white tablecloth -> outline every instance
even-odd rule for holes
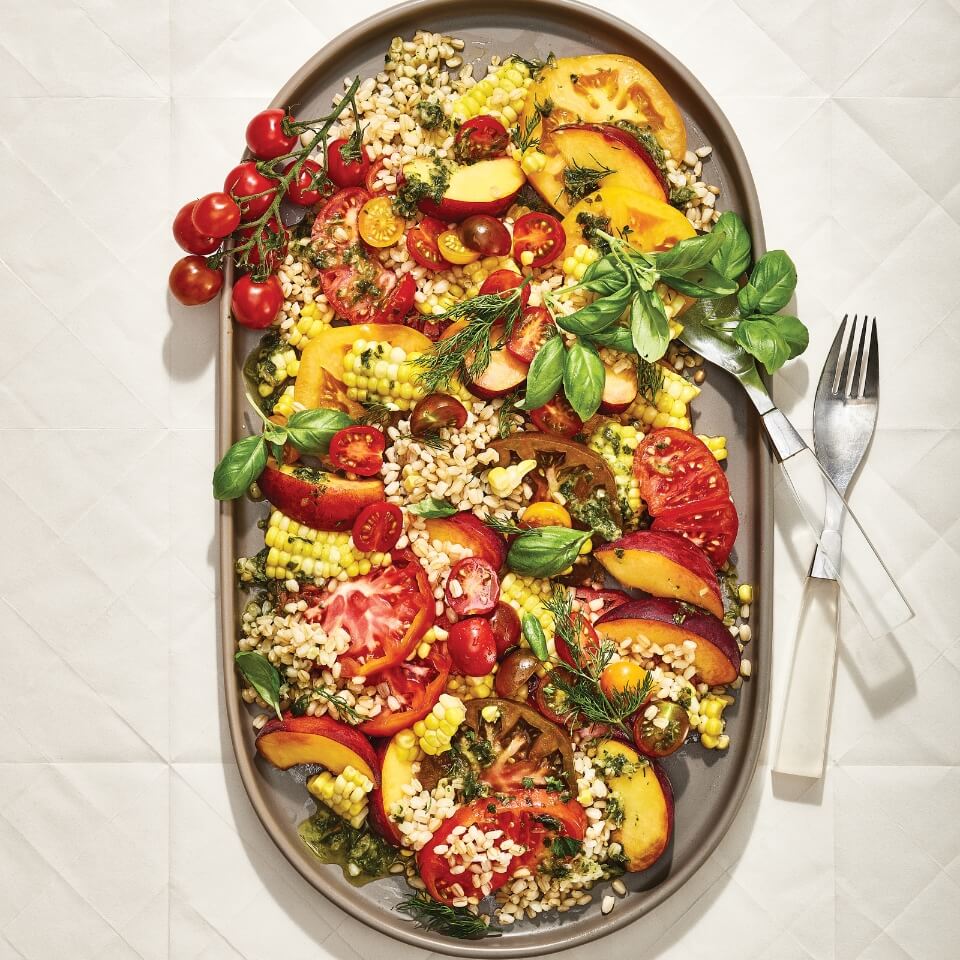
[[[0,467],[2,692],[0,696],[0,959],[186,960],[420,957],[422,952],[385,939],[332,907],[294,874],[256,821],[239,782],[224,727],[214,619],[213,533],[214,307],[185,310],[166,299],[166,273],[178,253],[170,236],[171,215],[182,202],[217,186],[237,156],[246,120],[315,49],[356,20],[390,5],[379,0],[330,3],[317,0],[8,0],[0,20],[0,295],[4,349],[0,353]],[[603,6],[633,21],[689,64],[718,99],[743,141],[760,189],[770,247],[788,248],[800,267],[799,308],[812,333],[809,354],[776,381],[779,401],[801,426],[810,423],[812,386],[842,313],[876,311],[881,323],[882,406],[878,433],[853,500],[919,612],[894,641],[870,646],[845,630],[827,777],[800,797],[788,796],[762,767],[733,830],[696,877],[653,915],[576,957],[763,958],[767,960],[939,960],[960,950],[960,721],[960,526],[955,492],[960,461],[960,283],[960,189],[955,158],[960,139],[960,5],[954,0],[690,1],[681,5],[611,0]],[[774,720],[790,652],[808,542],[792,542],[793,504],[778,497]]]

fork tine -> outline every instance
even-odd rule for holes
[[[846,393],[858,323],[858,315],[855,314],[852,322],[849,327],[847,339],[842,351],[842,360],[839,362],[834,382],[834,394],[842,395]]]
[[[852,346],[852,352],[844,396],[847,400],[857,398],[860,381],[865,369],[866,358],[865,347],[869,323],[869,318],[865,315],[859,329],[855,328],[851,335]]]
[[[861,399],[863,395],[865,381],[872,343],[872,320],[865,313],[863,331],[860,343],[856,375],[850,395],[851,399]]]
[[[831,370],[831,393],[836,393],[838,390],[838,380],[840,369],[840,356],[846,330],[847,326],[848,315],[844,315],[843,320],[836,334],[824,364],[824,371]]]
[[[861,396],[865,398],[874,399],[878,398],[879,382],[879,356],[878,335],[876,317],[873,317],[869,349],[869,355],[867,360],[865,377],[861,384]]]

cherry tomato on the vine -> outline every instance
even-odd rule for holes
[[[457,131],[454,147],[456,158],[463,162],[471,163],[481,160],[494,158],[504,154],[510,142],[509,134],[501,122],[491,115],[479,115],[464,122]]]
[[[264,226],[262,238],[270,246],[266,253],[266,265],[270,272],[274,272],[283,261],[287,253],[289,236],[288,232],[280,225],[275,217],[271,217]],[[255,244],[247,253],[250,265],[257,266],[261,263],[260,251]],[[249,239],[253,234],[255,227],[249,226],[241,229],[238,233],[238,241],[242,243]]]
[[[189,255],[177,261],[169,274],[169,287],[174,297],[182,304],[189,306],[202,304],[210,301],[221,291],[223,280],[222,271],[211,268],[204,257],[196,255]]]
[[[224,191],[237,198],[241,212],[241,222],[253,222],[264,214],[271,205],[276,196],[277,181],[267,177],[259,172],[255,161],[246,161],[233,168],[227,175],[224,182]]]
[[[329,450],[329,456],[335,468],[363,476],[372,476],[378,473],[382,465],[382,456],[385,449],[385,438],[383,432],[375,426],[361,424],[343,428],[333,435]]]
[[[320,164],[311,159],[305,159],[295,180],[289,183],[287,195],[291,202],[304,206],[312,206],[330,194],[332,186]],[[285,166],[285,172],[289,172],[296,160]]]
[[[251,119],[246,129],[246,143],[252,154],[260,160],[268,160],[275,159],[291,152],[297,146],[298,138],[297,134],[286,134],[283,129],[285,111],[278,108],[272,108],[260,112]]]
[[[249,274],[237,278],[232,291],[231,306],[234,319],[243,326],[255,329],[260,329],[270,326],[279,314],[283,304],[283,292],[279,279],[274,275],[261,282],[254,280]]]
[[[189,253],[200,255],[211,254],[221,246],[221,238],[203,234],[195,226],[193,220],[193,213],[198,201],[192,201],[183,206],[176,215],[173,222],[173,236],[180,247]]]
[[[359,158],[345,159],[343,155],[343,149],[350,141],[346,138],[339,138],[329,143],[326,156],[327,172],[331,179],[340,187],[363,186],[372,164],[366,149],[361,145],[359,152]]]
[[[447,641],[448,649],[458,673],[469,676],[488,676],[496,662],[497,653],[496,642],[489,621],[480,617],[471,617],[458,621],[450,627]]]
[[[238,205],[228,194],[221,192],[214,192],[201,197],[194,205],[192,216],[193,225],[201,235],[217,238],[225,238],[235,231],[240,221],[240,210]]]
[[[552,215],[538,212],[531,212],[519,217],[514,226],[513,256],[524,266],[539,267],[549,264],[559,257],[563,250],[566,242],[565,232],[560,221]]]
[[[446,225],[439,219],[426,215],[419,224],[408,231],[406,237],[406,243],[407,249],[413,259],[420,265],[428,269],[436,271],[445,269],[447,264],[441,255],[438,245],[437,240],[446,229]]]
[[[378,502],[367,506],[358,516],[352,528],[352,536],[355,547],[364,552],[389,552],[395,547],[403,531],[403,518],[401,510],[397,505],[384,502]]]

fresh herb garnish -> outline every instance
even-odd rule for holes
[[[489,934],[498,935],[497,931],[490,931],[484,918],[463,907],[453,907],[442,904],[428,896],[425,892],[419,892],[399,903],[396,909],[409,915],[419,924],[429,930],[460,939],[477,939]]]
[[[602,164],[594,158],[597,167],[584,167],[575,161],[563,170],[562,177],[564,189],[572,206],[584,197],[596,191],[600,186],[603,179],[617,171]]]
[[[575,856],[581,852],[583,845],[581,841],[571,837],[564,836],[555,838],[551,844],[551,852],[555,857],[562,858],[566,858]]]
[[[428,130],[432,130],[437,129],[445,125],[446,119],[443,109],[438,103],[430,100],[421,100],[415,107],[420,126]]]
[[[405,175],[404,183],[399,187],[392,201],[393,210],[399,216],[411,218],[416,215],[419,201],[427,197],[438,203],[442,200],[445,191],[449,185],[451,173],[449,167],[435,157],[430,171],[429,180],[425,180],[415,174]]]
[[[556,576],[572,565],[579,555],[581,547],[591,536],[592,530],[581,531],[559,526],[544,526],[544,527],[522,530],[510,546],[507,557],[507,566],[518,575],[542,578]]]
[[[536,79],[546,68],[555,66],[557,61],[556,55],[551,51],[545,60],[533,58],[529,59],[523,57],[518,54],[511,55],[508,60],[524,65],[528,70],[532,78]]]
[[[543,118],[549,117],[553,110],[554,106],[553,102],[549,98],[542,102],[535,102],[533,111],[523,130],[518,126],[511,131],[511,138],[514,144],[521,153],[538,146],[540,142],[540,138],[533,135],[540,125]]]
[[[459,512],[457,507],[443,499],[429,497],[406,507],[408,511],[426,519],[445,518],[453,515]]]
[[[283,682],[280,673],[274,665],[261,654],[255,651],[238,651],[234,657],[236,665],[246,682],[250,684],[261,698],[265,702],[275,711],[278,717],[282,720],[282,715],[280,707],[280,692]]]
[[[602,215],[592,214],[586,211],[581,211],[575,219],[580,228],[585,242],[591,247],[606,255],[611,251],[605,238],[610,228],[610,218]]]

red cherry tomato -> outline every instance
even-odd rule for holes
[[[521,624],[519,616],[512,606],[501,600],[489,617],[489,621],[495,640],[498,658],[502,657],[505,652],[518,644],[521,632]]]
[[[246,161],[231,170],[224,181],[224,191],[236,198],[241,209],[241,222],[245,223],[255,221],[266,212],[275,198],[277,181],[267,177],[259,172],[254,161]]]
[[[479,294],[502,293],[520,287],[525,278],[515,271],[507,269],[501,269],[495,271],[486,278],[480,288]],[[530,287],[527,283],[523,288],[521,294],[521,304],[523,308],[527,307],[530,295]]]
[[[583,615],[574,615],[572,622],[578,629],[578,634],[574,639],[577,650],[572,649],[558,631],[555,636],[555,642],[557,654],[561,660],[571,666],[584,666],[599,649],[600,645],[599,635],[595,629]]]
[[[572,709],[566,695],[554,681],[558,677],[564,679],[568,684],[572,684],[576,678],[566,667],[558,666],[542,677],[537,678],[533,696],[535,706],[542,715],[558,725],[566,727],[572,722],[577,727],[583,718],[578,713],[571,717]]]
[[[439,250],[437,239],[446,229],[446,225],[440,220],[426,215],[421,222],[407,232],[406,241],[407,249],[413,259],[420,265],[428,269],[436,271],[445,269],[447,265]]]
[[[341,150],[348,142],[348,138],[339,138],[328,145],[326,159],[328,176],[340,187],[356,187],[363,186],[372,164],[365,147],[361,146],[359,159],[345,160]]]
[[[395,288],[389,296],[380,314],[376,319],[376,323],[401,324],[414,307],[416,288],[416,282],[410,273],[405,273],[400,278]]]
[[[496,643],[492,629],[488,621],[479,617],[472,617],[455,622],[450,628],[447,643],[456,671],[466,676],[487,676],[495,665],[497,657]]]
[[[382,455],[385,449],[385,438],[383,432],[376,427],[362,424],[343,428],[333,435],[330,443],[329,454],[330,459],[336,469],[354,473],[361,476],[372,476],[378,473],[382,465]]]
[[[469,249],[479,252],[485,256],[504,256],[510,252],[512,240],[510,233],[501,221],[489,215],[480,214],[469,217],[461,223],[457,230],[462,243]]]
[[[285,111],[278,108],[272,108],[260,112],[251,119],[246,129],[246,143],[252,154],[260,160],[272,160],[289,153],[297,146],[298,138],[297,134],[286,134],[283,130]]]
[[[262,282],[254,280],[250,275],[243,275],[234,282],[231,300],[231,307],[234,320],[244,326],[255,329],[261,329],[270,326],[277,317],[282,307],[284,298],[280,281],[276,276],[271,276]]]
[[[275,217],[271,217],[265,225],[263,235],[264,241],[272,240],[275,235],[282,235],[279,246],[272,247],[267,251],[266,260],[267,268],[273,273],[282,262],[287,254],[289,236],[288,232],[280,225]],[[247,253],[251,265],[258,266],[261,260],[259,248],[252,246]],[[248,240],[254,232],[254,226],[248,226],[240,229],[238,233],[238,238],[240,242]]]
[[[403,518],[401,510],[397,505],[383,502],[368,505],[359,515],[352,528],[352,536],[355,546],[363,552],[389,552],[394,548],[403,532]]]
[[[204,196],[195,203],[192,215],[193,225],[201,235],[222,238],[232,234],[240,222],[240,208],[228,194],[221,192],[214,192]]]
[[[173,232],[174,238],[180,247],[189,253],[200,255],[211,254],[221,246],[221,238],[200,234],[193,222],[193,213],[198,201],[192,201],[181,208],[176,215],[173,224]]]
[[[202,304],[210,301],[221,291],[223,280],[222,271],[211,268],[202,256],[191,255],[178,260],[174,265],[169,276],[169,287],[174,297],[183,305],[190,306]]]
[[[552,433],[569,438],[580,432],[583,426],[583,422],[570,405],[561,389],[547,404],[530,412],[531,419],[538,429],[546,433]]]
[[[531,212],[519,217],[514,226],[513,257],[525,266],[541,267],[554,261],[559,257],[566,244],[565,232],[560,221],[552,215],[536,212]],[[533,259],[528,262],[523,259],[524,252],[532,253]]]
[[[500,592],[499,578],[495,569],[484,559],[469,555],[457,562],[450,571],[445,590],[446,603],[458,616],[465,617],[489,614],[495,609],[499,600]]]
[[[388,186],[379,179],[380,175],[386,168],[386,161],[385,157],[381,156],[372,164],[365,178],[364,184],[367,190],[372,194],[377,195],[387,193],[391,194],[396,192],[396,188],[395,184]]]
[[[557,328],[548,308],[541,307],[529,307],[523,311],[521,318],[515,325],[507,341],[506,350],[522,362],[528,364],[532,363],[535,355]]]
[[[289,185],[287,196],[293,203],[304,206],[311,206],[319,202],[332,191],[332,187],[321,165],[310,159],[305,159],[297,176]],[[285,166],[285,172],[289,172],[296,160]]]
[[[509,134],[501,122],[490,115],[479,115],[466,121],[460,126],[455,138],[454,149],[457,159],[466,163],[473,163],[480,160],[489,159],[504,155],[510,142]]]

